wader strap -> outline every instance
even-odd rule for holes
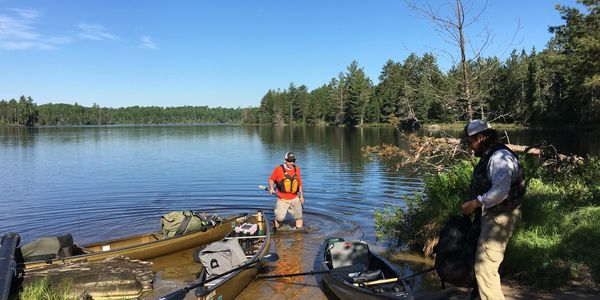
[[[187,228],[188,225],[191,219],[191,216],[187,215],[185,215],[184,219],[181,224],[178,228],[175,234],[175,236],[178,236],[184,233],[184,232]]]

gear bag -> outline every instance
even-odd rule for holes
[[[24,261],[48,260],[67,257],[72,255],[73,242],[73,238],[71,234],[64,234],[66,235],[59,236],[43,237],[26,244],[21,247],[21,251]]]
[[[231,239],[224,242],[214,242],[210,244],[203,250],[199,254],[199,259],[209,276],[214,276],[222,274],[242,264],[247,260],[243,250],[239,244],[237,239]]]
[[[433,251],[436,255],[435,260],[435,267],[436,271],[443,282],[447,282],[460,287],[474,287],[476,284],[474,270],[475,257],[480,231],[480,216],[476,214],[475,220],[471,221],[470,217],[465,215],[452,217],[445,225],[440,234],[438,244],[434,247]]]
[[[161,216],[161,234],[166,238],[170,238],[184,234],[193,231],[204,229],[204,230],[208,227],[212,226],[220,222],[219,218],[215,216],[209,216],[204,213],[198,214],[191,211],[174,211]]]

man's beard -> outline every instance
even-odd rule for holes
[[[475,156],[478,157],[482,157],[485,152],[482,148],[483,147],[479,147],[478,149],[473,151]]]

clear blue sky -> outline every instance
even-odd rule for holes
[[[36,103],[78,103],[87,107],[95,103],[105,107],[202,105],[229,107],[257,106],[268,89],[286,88],[290,82],[306,85],[311,90],[325,84],[356,59],[376,85],[382,67],[387,60],[402,61],[412,52],[419,54],[430,51],[437,55],[440,66],[447,68],[452,62],[444,52],[456,55],[458,49],[449,45],[435,32],[433,23],[410,11],[402,0],[359,1],[355,0],[294,1],[290,0],[268,1],[109,1],[87,0],[28,1],[0,0],[0,99],[6,100],[24,95],[33,97]],[[555,3],[575,7],[575,1],[546,1],[490,0],[484,13],[468,32],[473,42],[482,25],[488,25],[493,35],[493,42],[483,55],[505,57],[513,48],[542,50],[549,39],[548,26],[563,23],[554,7]],[[449,13],[446,1],[432,1],[432,5],[439,7],[442,14]],[[465,7],[475,7],[471,15],[478,11],[482,1],[465,1]],[[520,23],[519,29],[511,45],[511,40]]]

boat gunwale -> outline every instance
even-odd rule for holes
[[[257,268],[257,266],[260,262],[258,261],[260,257],[264,256],[268,250],[266,247],[270,245],[270,238],[271,234],[269,225],[265,217],[262,222],[264,222],[266,226],[265,235],[260,238],[265,241],[257,251],[255,255],[250,259],[243,263],[245,264],[250,263],[250,265],[244,268],[238,270],[232,273],[227,276],[222,280],[211,286],[208,289],[203,286],[197,287],[194,292],[196,297],[200,299],[204,297],[225,284],[234,279],[243,271],[248,270],[253,268]],[[196,291],[202,289],[203,296],[197,296]],[[256,216],[256,212],[255,214],[249,216],[244,222],[251,218]],[[225,241],[229,235],[229,234],[225,237],[220,241]],[[262,210],[258,210],[257,212],[262,212]],[[264,218],[264,212],[263,215]]]
[[[321,267],[322,271],[331,271],[329,273],[323,274],[323,281],[331,281],[331,284],[325,284],[326,287],[336,294],[329,285],[336,284],[340,288],[344,288],[355,293],[360,293],[372,297],[386,299],[402,299],[402,297],[395,297],[391,295],[379,294],[360,286],[356,286],[331,272],[334,268],[330,268],[327,264],[327,248],[326,250],[327,243],[323,242],[322,248]],[[369,255],[378,260],[387,268],[394,273],[397,278],[400,278],[398,271],[391,263],[380,255],[369,250]],[[408,295],[412,295],[412,290],[403,279],[401,282]]]
[[[248,218],[247,213],[243,213],[227,219],[219,223],[206,228],[206,230],[198,229],[181,235],[166,239],[160,239],[109,250],[107,251],[98,251],[48,260],[37,260],[20,263],[17,264],[18,267],[33,268],[38,268],[46,265],[59,264],[71,261],[80,261],[98,255],[107,256],[107,258],[118,252],[122,252],[138,248],[143,248],[151,246],[157,243],[163,243],[167,245],[185,238],[189,239],[201,234],[210,234],[213,230],[223,226],[223,224],[232,222],[239,218],[246,217]],[[73,244],[83,250],[84,250],[88,247],[95,247],[96,245],[109,244],[121,241],[129,240],[146,236],[154,235],[161,232],[149,232],[151,233],[146,233],[119,238],[82,245]]]

